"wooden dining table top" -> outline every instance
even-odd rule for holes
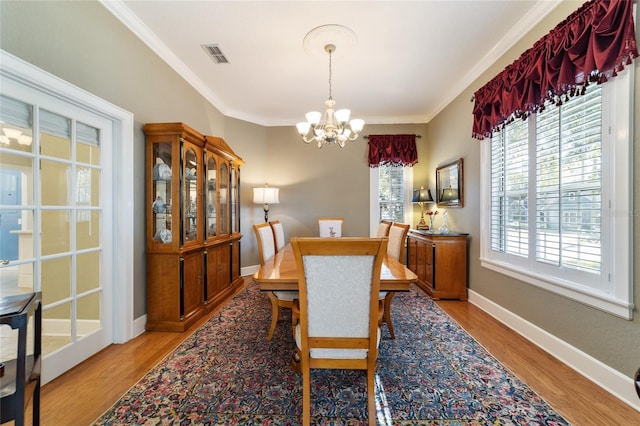
[[[295,258],[290,242],[271,258],[267,260],[253,276],[253,279],[259,284],[260,290],[269,291],[273,291],[298,290],[298,273]],[[380,291],[408,291],[411,283],[417,282],[417,275],[396,259],[385,254],[381,270]]]

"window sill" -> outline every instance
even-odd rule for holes
[[[546,276],[531,273],[531,271],[491,259],[481,258],[481,266],[496,272],[506,275],[548,291],[619,317],[628,320],[633,319],[633,313],[634,305],[625,301],[613,298],[609,295],[573,286],[569,283],[565,282]]]

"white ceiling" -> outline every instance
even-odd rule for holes
[[[323,110],[328,94],[329,57],[321,48],[310,51],[303,49],[303,39],[312,28],[327,24],[338,24],[350,28],[357,36],[356,45],[338,44],[333,57],[333,95],[337,109],[350,108],[353,118],[362,118],[369,123],[426,123],[449,103],[505,51],[558,4],[559,0],[490,0],[352,1],[209,1],[102,0],[105,6],[225,115],[267,126],[290,125],[303,120],[307,110]],[[217,65],[202,49],[203,44],[217,44],[230,62]]]

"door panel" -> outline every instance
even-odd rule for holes
[[[43,384],[114,342],[112,319],[112,285],[105,278],[105,271],[111,270],[112,257],[103,255],[113,236],[104,232],[111,227],[111,215],[105,215],[104,203],[113,197],[108,174],[103,172],[106,159],[102,147],[111,141],[112,121],[60,100],[37,96],[29,102],[7,97],[3,93],[0,97],[0,134],[10,134],[0,142],[0,259],[10,261],[0,266],[0,291],[4,294],[41,291],[43,299]]]

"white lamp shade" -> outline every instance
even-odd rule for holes
[[[349,109],[341,109],[335,112],[335,114],[336,120],[341,123],[345,123],[349,121],[350,111]]]
[[[364,120],[360,119],[354,119],[350,121],[350,126],[353,132],[357,133],[361,131],[363,129],[365,122],[364,124]]]
[[[305,117],[307,119],[308,123],[312,125],[316,125],[319,123],[322,116],[322,113],[315,111],[313,111],[306,114]]]
[[[253,188],[253,202],[256,204],[279,204],[279,188],[267,187],[260,187],[258,188]]]
[[[300,122],[296,124],[297,129],[300,135],[306,135],[308,132],[310,128],[310,123],[306,122]]]

